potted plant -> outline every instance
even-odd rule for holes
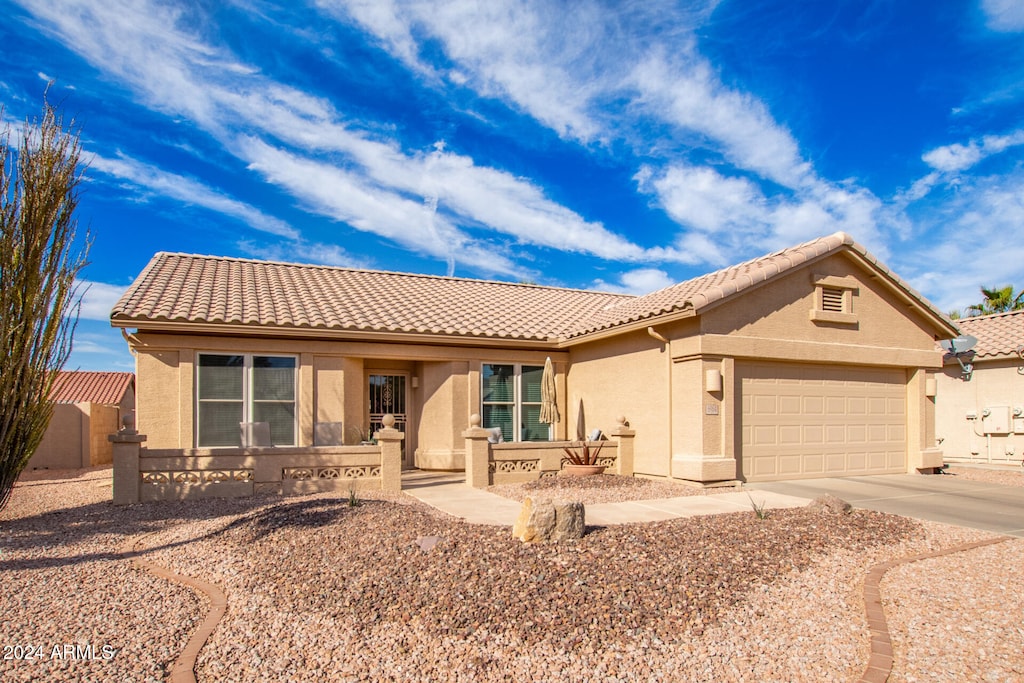
[[[598,464],[598,457],[603,446],[603,442],[597,442],[597,446],[593,447],[584,440],[563,449],[570,461],[563,466],[563,470],[567,475],[578,476],[594,475],[603,473],[605,466]]]

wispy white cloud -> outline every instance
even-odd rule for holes
[[[621,273],[618,283],[610,283],[600,279],[594,281],[592,285],[594,290],[625,294],[642,295],[651,293],[677,283],[664,271],[654,268],[641,268]]]
[[[981,6],[987,17],[988,26],[994,30],[1005,32],[1013,32],[1024,31],[1024,5],[1018,0],[982,0]]]
[[[859,237],[880,244],[879,200],[862,187],[819,179],[791,132],[775,119],[760,98],[725,85],[709,61],[698,52],[695,29],[708,17],[714,2],[690,11],[677,3],[649,3],[618,8],[614,13],[599,2],[577,2],[570,9],[544,2],[451,2],[442,6],[417,0],[387,0],[369,5],[364,2],[321,2],[334,16],[354,21],[377,36],[386,50],[415,70],[422,70],[420,48],[431,40],[439,42],[462,83],[484,96],[501,99],[567,138],[583,142],[623,140],[633,144],[636,132],[652,125],[666,129],[664,149],[637,149],[650,159],[637,172],[638,187],[682,227],[672,248],[663,251],[627,249],[598,237],[626,259],[643,260],[652,258],[688,263],[703,261],[718,265],[762,244],[777,246],[840,229],[856,231]],[[679,161],[678,147],[707,150],[716,166],[701,166]]]
[[[659,172],[645,166],[635,177],[641,191],[651,194],[668,215],[687,229],[679,236],[677,247],[680,252],[714,265],[723,266],[736,259],[737,254],[752,254],[767,248],[780,248],[838,230],[848,231],[884,253],[877,226],[882,203],[869,192],[855,187],[843,187],[821,181],[817,181],[794,192],[766,195],[760,185],[745,177],[728,177],[711,168],[674,164]]]
[[[81,296],[79,314],[81,319],[109,322],[111,311],[114,306],[127,289],[127,286],[83,280],[76,283]]]
[[[1018,130],[1005,135],[990,135],[971,141],[967,144],[955,143],[934,149],[924,154],[922,158],[928,165],[938,171],[948,173],[967,170],[974,166],[987,157],[1000,153],[1012,147],[1024,145],[1024,130]]]
[[[964,182],[964,174],[988,158],[1002,153],[1014,147],[1024,145],[1024,130],[1017,130],[1006,134],[982,136],[964,143],[957,142],[935,148],[923,154],[921,158],[933,170],[915,181],[908,187],[895,194],[893,201],[894,207],[901,209],[928,196],[934,188],[943,186],[958,187]]]
[[[194,179],[163,171],[134,159],[123,157],[112,159],[93,154],[89,159],[90,169],[122,180],[147,194],[151,193],[176,200],[186,204],[196,205],[233,218],[254,229],[280,236],[294,239],[298,237],[298,232],[279,219],[268,215],[250,205],[232,198]]]
[[[979,300],[979,287],[1013,283],[1017,287],[1024,281],[1024,245],[1019,238],[1020,225],[1024,225],[1024,170],[1018,169],[1008,175],[965,178],[938,206],[934,213],[944,218],[939,224],[929,226],[927,237],[917,236],[915,246],[891,265],[923,291],[930,292],[930,297],[943,310],[962,308]]]
[[[811,165],[801,158],[798,144],[789,131],[774,120],[765,104],[756,97],[725,87],[706,59],[693,54],[669,57],[668,49],[659,49],[646,57],[633,71],[632,78],[639,92],[639,102],[643,108],[661,120],[707,139],[706,145],[719,150],[727,160],[736,166],[791,188],[798,187],[814,180]]]
[[[181,11],[142,3],[98,5],[67,1],[38,12],[50,30],[94,63],[131,85],[149,105],[169,113],[183,113],[265,177],[320,212],[414,249],[451,260],[457,247],[461,261],[487,266],[493,273],[510,273],[514,269],[506,257],[496,258],[495,231],[517,243],[589,254],[612,260],[650,260],[675,257],[672,249],[646,250],[547,198],[539,186],[500,170],[480,166],[467,156],[442,151],[405,153],[395,141],[372,139],[346,125],[329,102],[275,82],[243,64],[223,48],[207,44],[183,27],[189,18]],[[187,187],[186,179],[149,173],[125,160],[98,160],[97,170],[132,179],[137,184],[229,214],[256,220],[254,227],[293,238],[297,235],[268,217],[253,215],[245,207],[198,187]],[[389,36],[391,48],[402,52],[405,39],[387,6],[356,5],[354,10]],[[285,156],[290,170],[300,166],[306,175],[300,183],[284,169],[271,169],[263,159],[279,140],[293,149]],[[123,29],[124,17],[111,14],[140,15],[127,41],[112,33]],[[474,229],[474,236],[462,231],[451,241],[455,224]],[[325,161],[323,153],[342,152],[348,159]],[[253,144],[252,130],[263,133],[262,145]]]
[[[361,176],[329,164],[292,154],[255,139],[250,139],[242,145],[251,167],[269,181],[286,189],[304,202],[309,210],[348,224],[359,230],[380,235],[405,246],[445,260],[456,260],[495,274],[521,276],[524,272],[503,254],[472,241],[447,220],[421,201],[403,198],[374,185]]]
[[[242,240],[237,243],[237,247],[250,258],[282,262],[294,262],[354,268],[370,268],[370,261],[367,257],[354,255],[337,244],[327,244],[300,240],[286,244],[257,242]]]
[[[369,3],[359,0],[320,3],[336,16],[350,17],[377,36],[393,56],[421,70],[417,47],[429,37],[440,41],[463,82],[485,96],[504,99],[564,137],[586,142],[626,137],[642,120],[651,118],[678,128],[689,143],[717,150],[739,167],[794,188],[813,174],[789,131],[773,119],[765,104],[754,96],[726,87],[707,60],[697,52],[694,30],[707,17],[714,3],[688,11],[677,3],[654,2],[620,7],[611,13],[601,2],[575,2],[569,10],[562,4],[514,1],[429,3],[421,0],[382,0]]]

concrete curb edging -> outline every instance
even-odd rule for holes
[[[893,649],[882,603],[880,585],[882,578],[888,570],[900,565],[970,550],[1011,540],[1013,537],[1001,537],[966,544],[945,549],[887,561],[872,566],[867,573],[863,592],[868,626],[871,636],[871,650],[868,662],[857,683],[885,683],[891,674],[893,662]]]
[[[205,619],[193,633],[186,645],[173,663],[169,676],[170,683],[196,683],[194,670],[198,654],[226,612],[227,602],[225,593],[214,584],[191,577],[180,575],[152,562],[142,559],[138,556],[143,540],[162,531],[148,533],[128,541],[122,550],[122,554],[131,554],[132,562],[142,569],[160,578],[183,585],[207,596],[209,600],[209,608]]]

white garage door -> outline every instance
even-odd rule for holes
[[[905,472],[906,466],[906,377],[904,370],[879,368],[870,369],[765,363],[761,364],[738,364],[737,371],[741,378],[741,451],[742,471],[746,481],[756,481]]]

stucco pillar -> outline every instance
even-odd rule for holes
[[[930,395],[927,389],[929,373],[922,368],[909,371],[907,387],[907,471],[912,474],[918,472],[929,473],[943,466],[943,451],[935,446],[934,429],[935,397]]]
[[[673,368],[673,430],[674,438],[671,477],[705,484],[736,480],[738,465],[735,457],[734,418],[736,406],[735,364],[731,358],[718,358],[699,355],[675,361]]]
[[[401,473],[402,461],[401,444],[406,434],[394,429],[395,419],[392,414],[385,414],[382,419],[383,428],[375,433],[374,437],[381,446],[381,486],[383,491],[396,492],[401,492]]]
[[[133,417],[126,416],[125,420],[126,426],[115,434],[108,435],[108,439],[112,444],[113,470],[113,503],[120,505],[138,503],[140,499],[140,462],[141,444],[147,440],[146,435],[140,435],[133,429],[134,421]]]
[[[489,484],[489,445],[488,438],[491,432],[480,427],[481,419],[479,414],[473,414],[470,418],[470,428],[462,432],[465,439],[465,461],[466,483],[475,488],[486,488]]]
[[[634,472],[634,441],[636,432],[626,426],[626,420],[624,416],[617,418],[617,425],[610,434],[617,442],[617,474],[624,476],[633,476]]]

